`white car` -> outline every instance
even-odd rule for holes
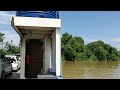
[[[9,74],[13,75],[12,74],[12,66],[8,59],[5,57],[5,55],[0,54],[0,79],[5,79],[5,76]]]
[[[20,60],[18,56],[12,55],[6,55],[6,57],[10,59],[12,66],[12,70],[18,71],[20,68]]]

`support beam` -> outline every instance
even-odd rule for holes
[[[55,39],[55,30],[51,36],[52,38],[52,62],[53,72],[57,73],[56,72],[56,50],[55,46],[56,48]]]
[[[47,35],[45,38],[45,72],[47,73],[48,72],[48,68],[52,67],[51,66],[51,40],[50,35]]]
[[[53,27],[51,28],[57,28],[55,27],[60,28],[61,26],[61,19],[55,19],[51,18],[53,19],[49,18],[41,18],[27,17],[20,17],[16,16],[18,17],[11,17],[14,18],[13,21],[14,19],[13,23],[14,21],[14,26],[24,26],[37,27],[49,27],[47,28],[51,27],[49,28]]]
[[[25,49],[26,38],[22,37],[21,40],[21,68],[20,75],[20,79],[25,79],[25,51],[26,47]]]
[[[60,29],[57,29],[55,30],[56,34],[55,38],[56,44],[55,42],[56,46],[56,76],[59,76],[57,77],[61,76],[61,42]]]
[[[11,26],[13,27],[20,37],[22,37],[22,35],[20,31],[18,29],[14,24],[14,18],[12,16],[11,21]]]
[[[52,36],[52,52],[53,66],[56,73],[56,76],[59,76],[57,77],[61,76],[62,72],[61,71],[61,41],[60,30],[58,27],[54,32]],[[55,65],[56,65],[56,66],[55,67]]]
[[[20,30],[21,33],[29,33],[31,31],[32,34],[52,34],[54,32],[51,30],[39,30],[41,31],[37,30],[33,30],[35,29],[31,30],[30,29],[28,30]]]

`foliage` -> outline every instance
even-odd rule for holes
[[[115,48],[108,44],[106,44],[102,41],[100,40],[93,42],[89,43],[86,45],[84,45],[84,41],[83,38],[79,37],[74,37],[68,33],[67,32],[63,34],[61,40],[61,44],[62,60],[71,61],[78,61],[93,60],[97,60],[101,61],[106,60],[111,60],[115,61],[120,60],[120,51],[119,51]],[[18,44],[18,46],[14,45],[13,44],[8,42],[4,42],[4,37],[5,39],[4,35],[6,35],[0,32],[0,46],[2,46],[2,48],[0,48],[0,53],[2,53],[6,55],[7,54],[19,54],[20,52],[20,48]],[[3,46],[4,43],[4,48]]]
[[[120,60],[120,51],[117,51],[117,49],[108,44],[106,44],[102,41],[100,40],[93,42],[89,43],[86,45],[84,45],[84,40],[80,37],[76,37],[76,36],[74,37],[68,33],[67,32],[63,34],[61,39],[62,47],[61,45],[62,49],[61,48],[62,52],[62,57],[64,57],[64,60],[70,61],[74,61],[76,60],[80,61],[87,60],[97,60],[101,61],[106,60],[112,60],[117,61],[115,60]]]
[[[19,54],[20,53],[20,47],[15,45],[12,45],[12,43],[11,44],[9,42],[4,42],[4,38],[6,38],[4,37],[5,34],[2,33],[0,33],[0,43],[2,48],[0,48],[0,53],[5,54],[5,55],[9,55],[10,54],[12,55],[12,54]],[[3,44],[5,44],[3,45]],[[4,46],[4,47],[3,47]]]
[[[3,36],[6,35],[0,32],[0,45],[2,43],[5,37]]]

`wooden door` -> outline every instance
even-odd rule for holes
[[[43,45],[43,41],[39,39],[28,39],[26,43],[26,51],[25,66],[25,77],[28,78],[37,78],[37,74],[41,73],[41,70],[43,66],[43,51],[42,47]]]

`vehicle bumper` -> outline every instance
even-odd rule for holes
[[[12,70],[17,70],[18,68],[17,69],[17,64],[12,64]]]

